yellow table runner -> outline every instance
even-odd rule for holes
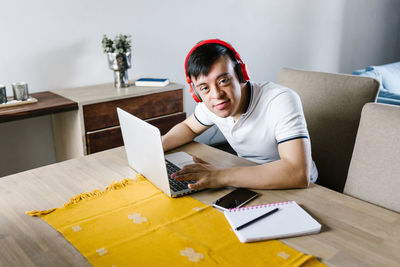
[[[91,193],[77,195],[61,208],[44,211],[32,211],[26,213],[32,216],[40,216],[49,224],[62,234],[94,266],[189,266],[197,265],[208,266],[325,266],[312,256],[303,254],[276,240],[245,244],[239,241],[222,213],[207,205],[188,196],[174,199],[165,195],[139,174],[135,179],[125,179],[109,186],[104,191],[96,190]]]

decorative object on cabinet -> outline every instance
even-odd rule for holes
[[[28,90],[28,84],[25,82],[15,82],[17,83],[12,83],[13,97],[13,98],[8,99],[6,93],[6,86],[2,85],[0,85],[0,108],[4,108],[22,105],[35,103],[38,101],[35,97],[30,97]]]
[[[114,86],[117,88],[124,88],[129,87],[128,73],[128,69],[131,68],[131,36],[127,35],[119,34],[113,40],[109,39],[105,34],[102,40],[102,44],[104,51],[107,55],[109,66],[114,72]]]
[[[0,104],[4,104],[7,103],[7,99],[6,88],[5,86],[0,84]]]
[[[38,102],[38,100],[37,99],[33,97],[29,97],[27,100],[23,100],[7,99],[7,102],[3,103],[0,104],[0,109],[3,108],[11,107],[16,106],[24,105],[28,104],[32,104]]]
[[[25,101],[29,99],[28,84],[25,82],[15,82],[17,83],[12,83],[12,88],[13,92],[14,100],[23,101]]]

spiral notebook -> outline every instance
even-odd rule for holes
[[[230,209],[224,212],[224,214],[235,233],[241,242],[245,243],[271,239],[275,239],[310,234],[316,233],[320,232],[321,225],[294,201],[288,201],[286,202],[282,202],[266,204],[261,205]],[[246,223],[274,209],[278,207],[278,211],[249,225],[246,227],[236,231],[237,227]]]

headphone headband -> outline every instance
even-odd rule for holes
[[[190,92],[192,96],[196,102],[202,102],[202,101],[196,90],[193,88],[191,79],[188,75],[187,70],[187,62],[190,56],[193,52],[195,50],[199,47],[206,44],[218,44],[223,46],[230,50],[232,52],[240,67],[241,75],[244,81],[246,82],[250,80],[249,76],[247,72],[246,66],[243,62],[238,52],[228,43],[218,39],[207,39],[209,40],[205,40],[201,41],[194,46],[189,52],[186,57],[185,62],[185,70],[186,80],[188,83],[190,87]]]

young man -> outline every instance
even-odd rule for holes
[[[240,156],[260,164],[256,166],[219,169],[208,163],[194,156],[195,164],[187,165],[181,170],[173,174],[173,178],[179,180],[197,180],[188,186],[193,189],[214,188],[228,186],[262,189],[307,188],[310,181],[314,182],[318,174],[314,163],[311,157],[311,150],[307,127],[298,95],[292,90],[270,82],[260,83],[250,82],[246,69],[238,53],[227,43],[217,39],[201,41],[189,53],[185,62],[187,80],[190,85],[193,98],[199,103],[196,107],[195,112],[184,121],[173,127],[162,139],[163,147],[165,151],[189,142],[213,125],[217,125],[235,151]]]

